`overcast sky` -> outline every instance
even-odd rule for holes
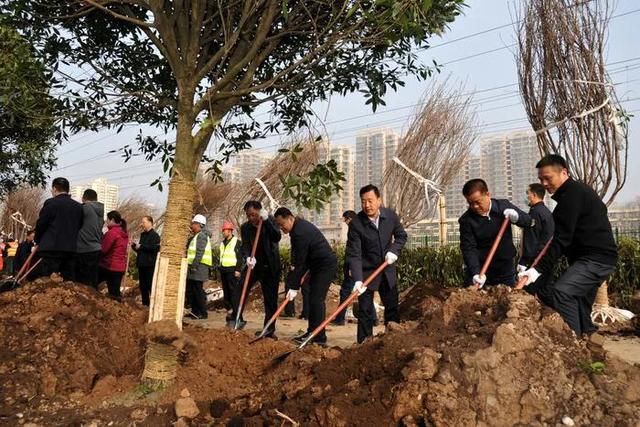
[[[450,76],[450,81],[463,83],[469,91],[479,92],[474,97],[480,121],[480,134],[491,134],[520,129],[530,129],[518,92],[514,48],[509,46],[515,42],[514,29],[510,24],[513,20],[514,1],[500,0],[470,0],[463,16],[459,17],[445,34],[432,40],[432,48],[421,53],[421,57],[429,63],[433,59],[444,65],[443,76]],[[130,126],[117,135],[112,131],[76,135],[59,149],[59,168],[51,175],[68,177],[73,185],[88,182],[97,177],[104,177],[121,187],[121,198],[131,195],[138,195],[161,207],[166,199],[166,195],[147,185],[162,174],[161,166],[137,159],[125,164],[118,154],[109,154],[109,150],[130,143],[134,145],[139,126]],[[606,61],[619,98],[624,101],[623,107],[637,116],[632,119],[630,130],[629,174],[627,184],[618,197],[617,202],[629,201],[640,195],[640,172],[636,167],[640,158],[640,55],[637,48],[640,44],[640,32],[637,27],[640,17],[640,3],[636,0],[619,0],[613,13],[614,17],[610,24]],[[316,105],[316,112],[326,120],[326,128],[333,144],[354,144],[356,134],[365,128],[390,127],[400,132],[406,127],[414,105],[418,103],[429,82],[418,82],[412,79],[396,93],[389,93],[385,99],[387,105],[373,115],[360,94],[332,98],[330,103]],[[253,146],[260,150],[273,151],[279,142],[278,137],[257,141]],[[213,143],[210,152],[216,147]]]

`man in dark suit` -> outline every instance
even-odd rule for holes
[[[281,234],[274,220],[258,201],[248,201],[243,207],[248,220],[241,225],[242,254],[246,261],[247,267],[243,273],[248,274],[250,266],[252,270],[249,285],[249,290],[256,281],[260,282],[264,299],[265,313],[265,325],[277,309],[278,291],[281,268],[279,250],[279,242],[281,238]],[[262,219],[262,228],[255,256],[251,257],[251,251],[256,237],[258,224]],[[266,337],[275,338],[275,321],[267,333]],[[241,327],[245,323],[241,317]],[[244,274],[240,282],[244,282]]]
[[[531,264],[546,244],[552,238],[554,231],[554,222],[551,211],[544,205],[545,187],[538,183],[531,183],[527,191],[527,195],[528,203],[530,207],[529,214],[532,220],[532,226],[523,229],[522,242],[522,254],[518,263],[518,272],[525,271],[527,266]]]
[[[511,227],[507,227],[488,270],[484,276],[480,274],[481,267],[485,260],[497,236],[504,218],[508,218],[510,222],[524,228],[531,226],[532,222],[528,214],[518,208],[507,200],[491,198],[488,187],[485,181],[481,179],[472,179],[464,184],[462,192],[468,203],[469,208],[458,220],[460,228],[460,245],[465,265],[465,284],[482,288],[485,284],[490,285],[504,284],[514,286],[516,272],[515,263],[516,250],[513,243]]]
[[[292,260],[292,270],[288,273],[286,281],[287,292],[286,297],[290,302],[294,300],[301,286],[301,281],[307,271],[309,279],[308,294],[308,328],[306,333],[295,338],[299,343],[304,342],[308,337],[324,320],[326,311],[325,300],[331,282],[336,278],[337,270],[337,258],[327,240],[318,228],[310,222],[300,218],[296,218],[289,209],[280,206],[274,214],[275,219],[282,232],[290,235]],[[327,340],[324,329],[313,339],[314,343],[325,345]]]
[[[35,229],[35,239],[39,256],[42,259],[39,276],[47,276],[53,273],[58,273],[66,280],[74,280],[74,262],[77,245],[78,234],[83,222],[83,209],[80,203],[72,199],[68,193],[70,188],[69,182],[66,178],[58,177],[52,181],[52,198],[46,200],[39,214]]]
[[[385,325],[390,322],[399,322],[398,303],[398,291],[396,285],[396,268],[394,264],[407,241],[407,235],[397,215],[393,210],[381,207],[382,201],[379,189],[373,185],[369,184],[361,188],[359,192],[362,209],[349,224],[348,238],[346,250],[346,260],[349,264],[351,276],[355,283],[354,290],[360,294],[359,299],[358,328],[357,337],[358,343],[362,343],[365,339],[373,335],[373,328],[375,311],[373,297],[376,289],[379,293],[385,308],[384,317]],[[362,282],[376,269],[386,260],[389,266],[365,288]]]

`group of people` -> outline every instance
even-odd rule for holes
[[[492,198],[485,180],[473,179],[464,184],[462,191],[469,207],[459,219],[461,249],[465,266],[466,284],[477,289],[498,284],[513,286],[518,280],[543,303],[556,310],[578,335],[595,331],[590,315],[597,288],[615,269],[617,249],[604,203],[590,187],[571,178],[566,160],[558,155],[547,155],[536,164],[540,183],[530,184],[527,193],[529,212],[525,212],[507,200]],[[234,224],[226,220],[221,228],[222,240],[219,245],[219,268],[227,312],[226,320],[229,327],[242,329],[246,323],[242,315],[243,282],[250,288],[259,281],[264,301],[264,325],[270,324],[263,336],[276,339],[276,321],[268,323],[278,308],[278,294],[282,267],[279,246],[283,233],[290,235],[291,267],[285,278],[286,316],[295,316],[295,299],[302,287],[304,299],[303,314],[308,320],[307,331],[293,339],[299,342],[327,343],[325,330],[315,331],[327,316],[325,302],[330,284],[336,280],[338,263],[333,249],[320,230],[312,223],[295,215],[287,207],[279,207],[271,216],[259,201],[251,200],[244,205],[245,220],[236,237]],[[127,267],[129,241],[126,222],[117,211],[108,212],[103,223],[103,208],[94,190],[85,190],[81,204],[70,198],[68,180],[57,177],[52,184],[52,198],[45,201],[35,228],[21,245],[9,245],[13,268],[19,267],[33,247],[41,261],[38,275],[61,274],[65,279],[78,281],[94,287],[104,279],[113,298],[120,298],[120,284]],[[407,235],[397,214],[391,209],[382,206],[380,190],[372,184],[359,189],[361,212],[347,211],[342,217],[348,229],[340,302],[358,292],[357,339],[359,344],[373,335],[373,327],[378,321],[374,304],[374,293],[378,291],[384,307],[384,324],[399,321],[396,263],[407,241]],[[204,287],[214,263],[212,237],[206,228],[207,218],[199,214],[193,217],[186,251],[187,263],[186,304],[195,318],[208,318]],[[143,304],[148,305],[157,254],[160,248],[160,238],[153,228],[153,218],[146,216],[141,221],[142,234],[139,241],[130,245],[136,253]],[[521,251],[517,253],[510,227],[501,227],[505,220],[522,229]],[[554,281],[554,271],[559,258],[564,255],[570,266]],[[557,204],[553,213],[543,204],[547,192]],[[333,319],[333,325],[344,325],[344,310]],[[488,267],[484,265],[496,241],[497,247]]]

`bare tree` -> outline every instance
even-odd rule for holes
[[[463,86],[452,87],[446,78],[443,82],[432,85],[426,92],[396,152],[396,157],[409,169],[430,182],[424,181],[394,161],[387,166],[384,177],[385,203],[396,210],[403,223],[407,227],[434,213],[438,198],[438,190],[446,187],[455,177],[469,153],[475,139],[476,115],[470,106],[471,95],[465,95]]]
[[[5,232],[14,234],[16,238],[21,238],[24,226],[16,226],[16,222],[12,220],[12,215],[19,213],[21,218],[31,229],[34,228],[44,201],[46,197],[46,192],[43,188],[37,187],[22,187],[10,193],[9,193],[4,203],[4,212],[1,219],[0,226],[0,230],[4,230]]]
[[[518,49],[516,56],[521,94],[529,120],[536,133],[539,148],[542,153],[559,153],[567,159],[571,176],[591,186],[609,206],[626,182],[628,150],[628,116],[622,108],[605,68],[606,35],[612,8],[609,0],[577,2],[573,0],[526,0],[519,10]],[[626,313],[608,306],[607,285],[605,281],[600,287],[592,315],[594,321],[599,317],[601,321],[626,319]]]
[[[519,11],[518,48],[516,56],[521,93],[529,121],[536,133],[539,148],[542,153],[557,153],[566,157],[573,177],[591,186],[610,206],[626,181],[628,148],[627,137],[627,123],[629,118],[622,108],[605,68],[606,34],[611,12],[610,1],[540,0],[529,0],[523,3]]]

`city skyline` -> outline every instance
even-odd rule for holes
[[[97,192],[99,202],[103,203],[105,218],[107,213],[118,208],[119,200],[119,186],[110,183],[104,178],[101,177],[94,180],[89,183],[72,186],[70,193],[73,198],[81,203],[83,194],[86,189],[92,189]]]

